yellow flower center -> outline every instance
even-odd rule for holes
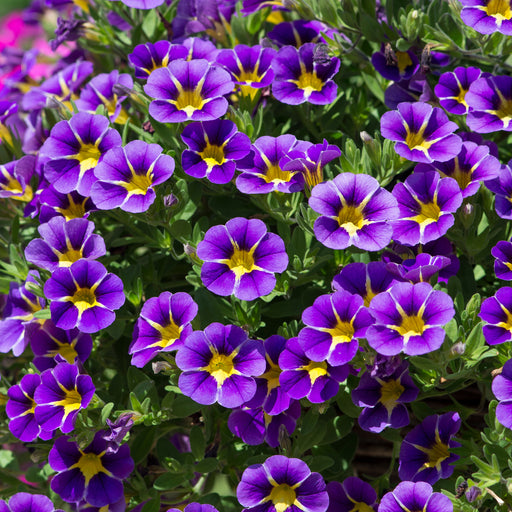
[[[156,345],[161,346],[163,349],[171,345],[177,340],[179,339],[181,331],[179,326],[175,324],[172,319],[171,322],[165,326],[159,329],[161,337],[161,339]]]
[[[71,298],[71,300],[77,308],[79,310],[79,314],[82,314],[86,310],[97,305],[96,297],[94,293],[91,289],[87,288],[79,288],[74,294]]]
[[[461,169],[458,158],[457,156],[454,161],[454,167],[453,171],[449,176],[441,172],[442,176],[447,176],[451,177],[456,180],[462,191],[470,184],[471,180],[472,173],[472,169],[469,170]]]
[[[248,84],[249,85],[252,83],[258,83],[261,81],[261,77],[258,73],[257,70],[248,71],[246,70],[242,70],[237,77],[237,81],[240,82],[244,82]]]
[[[306,370],[309,374],[311,380],[311,384],[314,384],[318,378],[327,375],[327,365],[326,361],[319,362],[311,361],[308,365],[301,367],[302,370]]]
[[[425,467],[430,468],[440,466],[441,462],[448,458],[450,454],[449,449],[447,445],[441,442],[439,438],[437,438],[434,444],[431,448],[424,450],[428,457],[428,461],[425,463]]]
[[[352,512],[374,512],[373,508],[367,504],[363,502],[356,502],[354,507],[349,511]]]
[[[328,330],[332,337],[332,341],[335,346],[341,343],[348,343],[352,341],[355,330],[351,322],[338,321],[337,325],[332,329]]]
[[[71,195],[72,194],[67,194],[68,201],[69,205],[65,208],[56,208],[57,211],[62,214],[67,221],[76,218],[83,218],[86,212],[85,209],[85,203],[87,198],[80,203],[75,203]]]
[[[226,261],[230,269],[239,277],[254,270],[255,267],[254,263],[254,259],[251,252],[241,249],[235,247],[233,254],[229,260]]]
[[[294,81],[300,89],[304,90],[307,97],[314,91],[322,91],[323,83],[321,79],[317,77],[316,73],[314,72],[302,72],[298,80]]]
[[[60,343],[56,340],[53,340],[58,344],[59,348],[55,350],[48,352],[49,357],[55,357],[57,354],[62,356],[68,363],[72,364],[75,360],[78,355],[73,345],[66,343]]]
[[[95,168],[101,155],[99,148],[94,144],[86,143],[88,144],[82,144],[78,153],[74,156],[80,163],[80,172],[82,173],[90,169]]]
[[[234,355],[227,355],[223,354],[215,353],[206,368],[206,371],[212,375],[217,382],[218,385],[222,385],[226,379],[235,374],[236,370],[235,370],[233,361]]]
[[[266,358],[271,368],[260,377],[267,380],[267,386],[269,391],[280,386],[279,377],[282,371],[279,366],[273,363],[268,356]]]
[[[149,173],[140,175],[138,174],[132,174],[130,181],[124,184],[124,188],[132,195],[146,195],[148,190],[152,184],[152,178]]]
[[[439,206],[434,202],[427,203],[422,203],[420,213],[413,219],[420,224],[425,225],[434,222],[438,221],[441,215],[441,210]]]
[[[412,61],[410,55],[406,52],[396,51],[395,54],[397,58],[398,63],[398,67],[400,74],[403,74],[405,70],[408,66],[412,65]]]
[[[455,99],[456,99],[456,101],[466,106],[467,108],[467,104],[465,100],[466,93],[469,91],[466,89],[461,88],[460,92],[459,93]]]
[[[296,499],[296,494],[294,489],[287,484],[283,483],[273,487],[273,488],[269,496],[275,508],[276,512],[284,512],[295,503]]]
[[[209,169],[217,165],[222,165],[226,160],[224,154],[224,150],[222,146],[213,145],[208,143],[204,150],[199,153],[203,161],[205,161]]]
[[[381,394],[380,402],[385,406],[388,411],[391,411],[404,391],[404,388],[398,380],[391,380],[386,382],[383,382],[380,390]]]
[[[78,468],[84,476],[85,480],[85,485],[87,486],[90,480],[96,475],[103,472],[109,474],[110,474],[103,466],[101,459],[103,455],[98,455],[94,453],[83,453],[78,462],[68,469]]]
[[[203,107],[204,103],[203,99],[200,93],[193,90],[182,90],[179,94],[177,99],[175,105],[178,110],[184,110],[189,117],[197,110],[199,110]]]
[[[351,236],[364,226],[365,222],[364,216],[360,208],[355,206],[342,206],[338,214],[338,221],[339,225],[347,231],[350,236]]]
[[[428,150],[434,141],[426,141],[424,138],[424,127],[417,132],[410,132],[408,128],[405,142],[411,150],[415,149],[424,151]]]
[[[264,180],[268,183],[275,182],[289,182],[292,177],[295,173],[290,172],[288,171],[284,171],[280,168],[278,164],[273,164],[268,167],[265,175],[263,175]]]
[[[487,6],[483,8],[489,16],[493,16],[501,20],[505,19],[508,20],[512,18],[512,14],[510,6],[510,0],[490,0],[487,4]]]
[[[423,320],[420,316],[416,315],[406,316],[403,319],[401,324],[397,330],[402,336],[407,337],[420,335],[424,332],[425,328],[425,324]]]
[[[75,249],[71,248],[63,253],[59,255],[59,267],[69,267],[73,262],[77,261],[83,257],[82,253],[82,249]]]

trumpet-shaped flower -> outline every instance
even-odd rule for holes
[[[491,253],[496,259],[494,266],[495,273],[497,278],[508,281],[512,281],[512,242],[508,241],[500,241],[491,249]]]
[[[512,340],[512,287],[502,287],[496,291],[495,295],[486,299],[482,303],[479,315],[486,323],[483,327],[483,332],[486,342],[491,345],[500,344]]]
[[[329,497],[329,506],[326,512],[375,512],[376,506],[377,494],[371,485],[356,477],[348,477],[341,483],[333,481],[327,484],[327,490]]]
[[[408,512],[412,511],[433,512],[453,512],[453,505],[450,499],[441,493],[433,492],[432,486],[425,482],[415,482],[405,481],[398,484],[394,490],[385,494],[382,498],[377,512]]]
[[[496,417],[499,422],[507,428],[512,429],[512,360],[508,360],[503,367],[501,373],[494,378],[492,384],[492,391],[499,402],[496,408]]]
[[[506,35],[512,35],[512,13],[510,0],[460,0],[463,7],[461,13],[461,17],[464,23],[482,34],[492,34],[496,32],[500,32]]]

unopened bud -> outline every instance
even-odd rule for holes
[[[450,350],[450,354],[453,355],[462,355],[465,351],[466,344],[465,346],[465,344],[461,342],[458,342],[454,344]]]
[[[171,192],[171,194],[164,196],[163,201],[165,207],[169,208],[177,204],[178,202],[178,200],[176,196],[174,196]]]
[[[281,424],[279,427],[278,438],[279,444],[282,449],[285,453],[289,452],[291,448],[291,443],[289,435],[287,430],[284,424]]]
[[[191,245],[187,243],[185,244],[184,245],[184,252],[189,256],[195,256],[196,252],[196,249]]]
[[[167,362],[163,361],[159,361],[157,362],[153,362],[152,365],[152,369],[154,374],[157,374],[161,372],[172,370],[174,368]]]
[[[471,503],[475,501],[482,493],[481,489],[476,486],[472,487],[466,491],[465,496],[468,502]]]

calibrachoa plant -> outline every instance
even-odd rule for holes
[[[0,20],[0,512],[459,512],[512,510],[512,63],[512,3],[508,0],[321,0],[26,0],[27,7]]]

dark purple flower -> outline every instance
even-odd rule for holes
[[[492,34],[496,32],[500,32],[506,35],[512,35],[512,14],[510,0],[459,0],[463,6],[461,13],[461,17],[464,23],[482,34]]]
[[[330,38],[336,31],[327,25],[317,20],[295,20],[290,22],[282,22],[276,25],[272,30],[267,33],[268,38],[279,47],[288,46],[294,46],[298,48],[307,43],[327,43],[327,40],[322,36],[322,32]]]
[[[373,319],[363,304],[363,299],[358,295],[353,295],[343,290],[333,294],[323,295],[314,300],[313,306],[305,309],[302,315],[302,322],[307,326],[298,333],[298,340],[306,355],[314,361],[326,361],[333,366],[339,366],[351,361],[357,351],[359,346],[357,338],[363,338],[368,326],[373,323]]]
[[[492,390],[494,394],[499,402],[496,409],[496,417],[499,422],[507,428],[512,429],[512,359],[506,362],[500,374],[494,377],[492,384]]]
[[[109,128],[109,120],[103,116],[81,112],[76,114],[68,121],[64,120],[57,123],[52,129],[50,135],[41,148],[39,157],[47,159],[44,169],[44,176],[59,193],[66,194],[75,191],[84,196],[88,196],[95,179],[93,171],[97,164],[108,150],[121,145],[121,137],[116,130]]]
[[[130,63],[135,69],[135,77],[141,79],[146,80],[152,72],[156,69],[167,67],[170,62],[177,59],[187,59],[189,53],[187,48],[182,45],[173,44],[165,40],[149,43],[137,45],[134,49],[132,53],[127,56]]]
[[[466,121],[470,130],[480,133],[488,133],[503,130],[512,132],[512,77],[502,75],[500,76],[488,76],[482,77],[472,83],[467,93],[465,98],[470,110],[469,111]]]
[[[333,289],[338,291],[345,290],[351,294],[355,294],[359,295],[363,298],[365,307],[368,307],[375,296],[384,291],[388,290],[395,279],[393,275],[388,271],[385,263],[381,262],[371,262],[369,263],[351,263],[342,268],[339,274],[334,277],[332,283]]]
[[[327,484],[327,490],[329,497],[329,506],[326,512],[375,512],[376,506],[377,494],[371,485],[356,477],[348,477],[341,483],[333,481]]]
[[[224,225],[214,226],[207,231],[203,240],[197,245],[197,256],[204,261],[201,271],[201,279],[206,288],[214,293],[224,296],[234,294],[237,298],[248,301],[269,294],[274,289],[276,281],[274,274],[284,272],[288,264],[288,258],[283,240],[279,236],[272,233],[268,233],[265,224],[259,219],[246,219],[238,217],[230,220]]]
[[[54,367],[43,372],[41,376],[41,383],[35,391],[34,399],[36,403],[35,412],[36,420],[44,431],[52,432],[58,428],[64,433],[70,433],[74,428],[79,411],[86,408],[94,395],[95,387],[90,376],[80,374],[76,365],[65,362],[60,362]]]
[[[465,96],[469,89],[470,85],[483,75],[480,69],[472,67],[458,67],[452,72],[447,72],[442,74],[439,78],[438,84],[435,86],[434,91],[442,107],[449,112],[454,114],[463,115],[468,113],[469,109]]]
[[[512,159],[507,164],[501,166],[499,177],[496,179],[485,182],[485,186],[492,192],[495,194],[495,209],[499,217],[506,219],[512,219]]]
[[[86,260],[79,260],[68,267],[56,269],[45,285],[44,290],[45,296],[51,300],[50,308],[52,320],[56,326],[66,330],[76,327],[81,331],[87,333],[96,332],[110,325],[115,320],[115,314],[113,310],[120,308],[124,302],[123,284],[120,278],[113,274],[107,272],[106,268],[99,262]]]
[[[11,496],[7,505],[5,502],[0,500],[0,512],[54,512],[54,506],[50,499],[46,496],[39,494],[32,494],[24,492],[19,492]],[[56,510],[55,512],[63,512],[60,510]]]
[[[398,82],[394,82],[385,90],[384,97],[385,104],[389,109],[396,110],[400,103],[421,102],[426,102],[435,101],[436,98],[424,72],[420,70],[415,73],[410,79]]]
[[[450,121],[441,108],[433,108],[430,104],[421,102],[413,103],[400,103],[397,110],[386,112],[381,119],[381,132],[384,137],[395,142],[395,150],[401,157],[417,162],[430,163],[434,161],[446,161],[452,159],[460,152],[462,141],[459,136],[453,133],[458,127],[455,123]]]
[[[246,45],[239,44],[232,49],[224,49],[219,51],[216,57],[216,63],[219,64],[229,71],[235,83],[240,86],[241,93],[245,96],[255,97],[259,89],[269,86],[272,82],[274,78],[274,72],[271,67],[271,63],[276,53],[273,48],[266,48],[259,45],[250,47]]]
[[[434,493],[431,485],[424,482],[412,482],[406,481],[398,484],[394,490],[384,495],[378,508],[378,512],[409,512],[413,511],[430,512],[453,512],[453,505],[450,499],[446,496],[440,493]]]
[[[192,331],[191,322],[197,314],[198,307],[189,294],[182,292],[175,293],[163,292],[159,296],[148,299],[142,308],[140,315],[133,332],[133,340],[128,353],[132,355],[131,365],[142,367],[160,352],[167,352],[179,349],[183,346],[183,341]]]
[[[34,394],[36,390],[41,383],[41,377],[37,374],[28,374],[23,376],[18,385],[11,386],[7,392],[8,398],[6,406],[6,413],[10,421],[8,427],[12,434],[23,442],[31,442],[37,439],[38,435],[42,440],[47,440],[52,437],[52,433],[42,431],[40,426],[35,417],[35,411],[36,403],[34,399]]]
[[[390,193],[381,187],[376,179],[368,175],[363,174],[341,173],[332,180],[319,184],[313,188],[309,202],[309,206],[322,215],[315,221],[314,228],[315,236],[324,245],[333,249],[345,249],[351,245],[367,251],[374,251],[382,249],[391,241],[392,227],[388,221],[398,218],[398,211],[395,198]]]
[[[18,160],[14,160],[0,166],[0,198],[9,198],[25,202],[30,201],[33,197],[33,191],[30,182],[35,170],[35,157],[28,155]]]
[[[265,442],[270,446],[275,448],[281,445],[280,440],[283,431],[290,436],[295,430],[296,424],[301,412],[300,402],[296,401],[291,401],[288,408],[275,415],[269,416],[261,407],[254,409],[244,407],[234,410],[230,415],[228,421],[228,427],[233,434],[241,438],[243,442],[249,445],[258,445]]]
[[[279,365],[282,371],[279,377],[279,381],[282,388],[292,399],[299,399],[307,397],[312,403],[323,403],[336,395],[339,389],[339,384],[347,378],[349,371],[348,365],[332,366],[325,361],[318,362],[312,360],[307,356],[296,338],[292,338],[287,341],[286,347],[279,356]]]
[[[438,255],[434,256],[427,253],[421,253],[413,258],[404,260],[400,263],[391,262],[387,264],[387,270],[394,275],[397,281],[408,281],[412,283],[425,282],[429,282],[432,277],[441,270],[447,267],[451,264],[450,258]]]
[[[500,344],[512,340],[512,287],[502,287],[496,291],[495,295],[486,299],[482,303],[479,315],[487,324],[483,326],[483,332],[486,342],[491,345]]]
[[[113,422],[109,419],[106,420],[107,428],[104,433],[103,438],[107,443],[107,452],[116,452],[122,444],[123,440],[134,424],[133,416],[136,414],[132,412],[126,412],[128,413],[123,413]]]
[[[269,456],[263,464],[256,464],[248,467],[242,475],[241,481],[237,488],[237,499],[247,512],[295,512],[299,510],[303,512],[326,512],[329,503],[329,499],[322,476],[318,473],[312,473],[306,463],[299,459],[286,457],[282,455]]]
[[[47,223],[52,217],[61,216],[68,221],[72,219],[88,217],[90,211],[96,209],[90,197],[84,197],[75,191],[64,194],[57,191],[54,187],[50,185],[42,191],[39,197],[41,205],[39,219],[41,223]]]
[[[419,390],[414,383],[408,372],[408,363],[405,361],[390,374],[384,368],[385,376],[379,368],[374,372],[370,371],[371,367],[362,375],[358,387],[352,391],[352,399],[356,405],[363,408],[358,420],[359,424],[363,430],[378,433],[388,427],[397,429],[409,425],[409,415],[405,403],[414,401],[418,397]]]
[[[28,261],[51,272],[60,267],[68,267],[77,260],[82,259],[94,260],[104,255],[106,251],[104,240],[100,235],[93,234],[94,223],[85,219],[74,219],[67,221],[62,217],[53,217],[48,223],[39,225],[38,231],[42,238],[30,241],[25,251],[25,256]]]
[[[105,106],[110,121],[123,124],[128,120],[128,116],[121,104],[127,98],[128,92],[132,90],[133,86],[133,81],[130,75],[125,73],[120,74],[118,70],[115,70],[110,73],[104,73],[97,75],[85,86],[80,95],[80,98],[76,100],[76,104],[79,110],[93,114],[100,105]],[[118,94],[119,86],[127,92],[123,94]]]
[[[61,17],[57,17],[57,28],[55,31],[55,38],[50,41],[50,48],[55,52],[60,45],[68,41],[72,42],[77,40],[84,35],[84,31],[83,26],[86,21],[77,18],[65,19]]]
[[[224,115],[228,107],[228,103],[224,95],[230,93],[234,89],[234,84],[229,73],[218,66],[212,66],[206,59],[199,59],[191,61],[179,60],[170,62],[168,67],[157,69],[151,73],[143,90],[154,99],[149,106],[149,114],[160,122],[179,122],[191,120],[200,121],[208,121],[216,119]]]
[[[453,214],[462,205],[462,194],[456,181],[452,178],[441,178],[437,172],[429,171],[411,174],[403,183],[397,183],[392,192],[398,203],[399,214],[398,219],[392,221],[393,227],[393,236],[394,240],[403,244],[412,245],[423,244],[438,239],[443,235],[454,225],[454,218]]]
[[[311,146],[311,143],[298,140],[293,135],[285,134],[277,137],[264,136],[257,138],[252,147],[252,153],[237,164],[237,168],[243,172],[236,178],[236,187],[242,192],[248,194],[261,194],[276,191],[286,193],[294,192],[302,190],[304,182],[304,176],[298,171],[285,171],[281,168],[280,161],[290,152],[299,152],[304,156],[307,148]]]
[[[508,281],[512,281],[512,242],[504,241],[500,241],[491,249],[491,253],[496,259],[494,266],[495,273],[497,278]]]
[[[477,193],[480,186],[480,182],[494,179],[499,177],[501,165],[497,158],[489,154],[489,147],[485,145],[478,145],[469,141],[463,143],[460,153],[454,158],[445,162],[434,162],[431,164],[418,164],[415,168],[414,173],[435,170],[439,172],[442,177],[450,177],[456,180],[461,190],[463,200],[464,199]]]
[[[292,46],[285,46],[278,51],[272,63],[272,68],[275,73],[275,77],[272,87],[272,92],[275,98],[283,103],[295,105],[307,102],[318,105],[325,105],[334,101],[337,93],[337,86],[332,79],[339,69],[340,61],[337,57],[329,58],[326,63],[314,59],[316,45],[312,43],[306,43],[298,49]]]
[[[188,504],[183,510],[183,512],[220,512],[215,507],[209,504],[201,504],[194,502]],[[166,511],[168,512],[182,512],[182,509],[171,508]]]
[[[65,501],[69,503],[76,503],[83,499],[93,506],[102,507],[117,502],[123,495],[123,487],[122,480],[128,477],[134,467],[128,445],[123,445],[115,452],[107,451],[107,443],[103,437],[103,431],[96,433],[92,442],[83,450],[67,436],[58,438],[49,453],[48,460],[50,467],[58,473],[51,481],[51,489],[55,492]]]
[[[400,462],[398,472],[401,479],[416,482],[422,481],[432,485],[440,479],[449,478],[455,469],[451,464],[459,459],[459,455],[452,453],[449,449],[462,446],[453,439],[460,427],[461,421],[458,412],[449,412],[442,415],[433,415],[426,418],[406,435],[401,446],[399,458]]]
[[[26,281],[22,284],[12,282],[4,305],[0,322],[0,353],[6,353],[12,350],[14,357],[21,355],[29,343],[30,338],[34,331],[38,329],[41,321],[35,318],[33,314],[45,307],[45,300],[37,296],[29,290],[29,285],[38,285],[36,278],[39,278],[39,272],[31,270],[28,274]]]
[[[388,290],[376,296],[372,301],[369,308],[375,319],[375,324],[369,327],[366,334],[370,346],[383,355],[391,356],[403,352],[408,355],[421,355],[438,349],[442,344],[445,338],[445,332],[443,326],[451,320],[455,313],[451,297],[444,292],[433,289],[429,283],[420,282],[416,284],[406,283],[396,283]]]
[[[270,7],[273,9],[281,10],[282,9],[286,10],[286,7],[284,6],[285,0],[242,0],[242,6],[241,13],[245,16],[252,14],[260,10]]]
[[[384,78],[398,82],[402,80],[410,79],[417,70],[419,66],[418,59],[412,49],[405,51],[394,51],[389,43],[385,45],[382,43],[380,51],[373,53],[371,61],[377,72],[381,74]]]
[[[280,160],[280,166],[284,172],[292,175],[301,174],[304,181],[308,189],[312,190],[315,186],[324,181],[323,172],[323,168],[331,161],[341,156],[341,151],[338,146],[329,144],[324,138],[323,143],[311,145],[305,149],[305,153],[297,149],[293,149]]]
[[[198,178],[206,178],[214,184],[227,184],[233,178],[238,161],[248,155],[251,149],[251,141],[247,135],[238,131],[235,123],[229,120],[216,120],[188,124],[180,135],[189,148],[182,153],[182,167],[186,174]]]
[[[184,341],[184,346],[177,352],[176,363],[183,372],[179,379],[179,386],[182,392],[200,404],[212,404],[216,402],[225,407],[232,408],[238,407],[252,398],[256,391],[256,383],[254,377],[262,374],[265,370],[265,360],[260,342],[247,339],[247,334],[239,327],[231,325],[226,326],[219,323],[212,323],[202,331],[194,331]]]
[[[92,339],[89,334],[81,333],[78,329],[64,330],[55,326],[51,320],[47,320],[42,327],[32,334],[30,341],[31,348],[35,356],[33,362],[34,366],[41,372],[49,368],[55,367],[57,363],[55,358],[59,356],[70,364],[83,363],[87,360],[92,350]]]
[[[113,148],[105,154],[103,158],[94,169],[94,174],[97,180],[92,186],[90,192],[91,198],[97,208],[109,210],[118,207],[123,210],[132,213],[146,212],[157,197],[153,187],[166,181],[172,176],[175,166],[172,156],[162,154],[162,148],[157,144],[149,144],[139,140],[129,142],[126,146]]]

